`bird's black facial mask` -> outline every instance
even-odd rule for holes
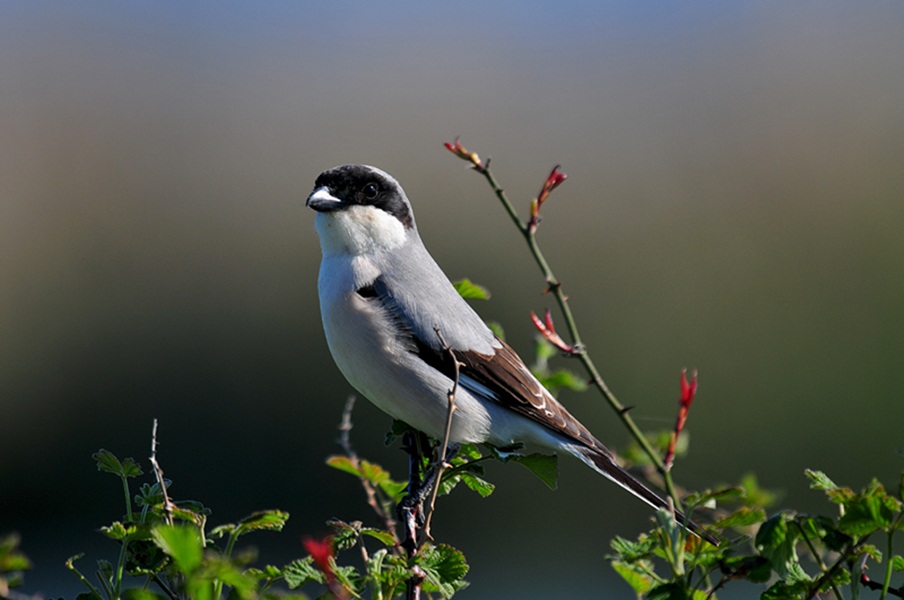
[[[413,222],[410,207],[399,185],[376,169],[362,165],[345,165],[325,171],[318,176],[315,182],[314,190],[307,200],[307,205],[320,212],[329,212],[356,205],[361,206],[370,206],[382,210],[395,217],[407,228],[412,228]]]

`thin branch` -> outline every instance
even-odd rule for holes
[[[589,375],[592,383],[598,390],[649,458],[662,477],[667,493],[675,502],[676,506],[681,506],[680,498],[671,476],[662,459],[633,420],[625,407],[608,387],[594,363],[586,351],[566,294],[540,248],[536,238],[536,227],[532,228],[523,222],[502,188],[498,183],[490,168],[490,159],[483,163],[472,161],[472,168],[484,177],[519,231],[527,243],[531,252],[547,283],[547,291],[553,294],[562,313],[575,350],[571,355],[578,358]],[[461,148],[461,152],[451,149],[455,153],[463,158],[467,155],[456,139],[456,147]]]
[[[801,524],[797,520],[793,520],[798,529],[810,553],[811,553],[820,569],[821,573],[825,574],[828,572],[828,568],[817,551],[817,550],[811,541],[807,536]],[[837,600],[842,600],[843,598],[840,590],[836,584],[832,583],[831,586],[833,593]]]
[[[162,469],[159,464],[156,458],[157,444],[157,430],[158,422],[156,418],[153,421],[151,450],[150,461],[154,469],[157,482],[160,488],[163,499],[163,510],[168,524],[173,526],[173,513],[176,506],[170,499],[168,495]]]
[[[435,502],[441,484],[443,473],[449,465],[446,457],[449,447],[453,416],[457,406],[455,402],[455,398],[459,383],[461,363],[457,359],[454,352],[444,339],[440,330],[435,328],[436,333],[444,349],[448,354],[454,365],[454,373],[453,384],[447,393],[448,408],[444,434],[438,457],[438,465],[434,483],[432,487],[429,506],[424,527],[424,533],[427,538],[432,539],[431,530],[432,519],[435,509]]]
[[[351,443],[350,435],[353,425],[351,415],[356,400],[355,396],[349,395],[342,413],[342,419],[338,428],[340,433],[338,442],[355,469],[360,469],[360,460]],[[395,521],[380,501],[378,492],[371,483],[363,478],[359,478],[366,495],[368,504],[382,520],[387,531],[398,541]]]

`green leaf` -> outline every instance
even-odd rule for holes
[[[27,557],[17,549],[21,539],[18,534],[12,533],[0,537],[0,574],[27,570],[31,568],[31,564]]]
[[[324,574],[314,566],[312,558],[309,556],[304,558],[293,561],[283,569],[283,575],[287,585],[291,589],[297,588],[307,583],[325,583],[326,579]]]
[[[632,563],[650,557],[653,550],[657,543],[655,539],[651,537],[644,537],[636,542],[617,536],[609,544],[616,553],[619,560],[628,563]]]
[[[361,477],[360,469],[356,467],[350,458],[344,455],[331,455],[326,460],[326,464],[331,467],[336,469],[353,475],[357,477]]]
[[[549,391],[555,395],[563,388],[573,391],[584,391],[587,387],[587,383],[585,379],[571,371],[566,369],[561,369],[551,372],[535,371],[534,374],[537,378]]]
[[[495,485],[475,475],[463,471],[460,475],[462,482],[470,489],[478,493],[482,497],[486,497],[492,494],[495,489]]]
[[[783,578],[789,577],[794,569],[799,566],[796,551],[796,542],[799,537],[799,529],[789,527],[790,516],[784,513],[779,513],[763,523],[756,534],[755,543],[761,554],[769,560],[773,570]]]
[[[558,466],[557,455],[548,455],[535,453],[527,455],[513,454],[508,456],[507,460],[516,462],[529,470],[551,489],[554,490],[557,488]]]
[[[901,501],[887,494],[883,486],[878,482],[874,480],[867,488],[857,495],[844,503],[845,513],[839,520],[839,528],[842,532],[855,536],[864,536],[881,529],[886,531],[892,524],[897,514],[901,509]]]
[[[651,563],[644,561],[641,565],[629,564],[616,560],[611,562],[612,567],[631,587],[638,595],[644,594],[648,592],[652,589],[654,580],[648,573],[652,572],[653,567]]]
[[[825,491],[831,491],[837,489],[838,487],[824,472],[816,470],[805,469],[805,474],[810,480],[810,488]]]
[[[469,299],[490,300],[490,293],[486,288],[476,284],[466,278],[452,283],[458,293],[462,298]]]
[[[352,523],[347,523],[338,519],[330,519],[327,523],[330,529],[334,548],[338,550],[346,550],[355,546],[359,537],[362,524],[359,520]]]
[[[424,571],[426,576],[426,581],[433,585],[443,596],[450,597],[465,585],[463,578],[467,573],[469,569],[464,556],[459,550],[444,544],[440,544],[436,546],[428,546],[423,548],[417,562]]]
[[[892,560],[891,564],[894,571],[900,571],[904,570],[904,558],[900,555],[894,555],[891,560]]]
[[[237,531],[240,536],[252,531],[266,530],[271,531],[281,531],[289,518],[289,513],[278,510],[267,510],[255,512],[239,521]]]
[[[155,526],[151,531],[152,538],[156,545],[172,558],[181,572],[189,575],[201,564],[203,551],[200,534],[197,528],[189,526],[163,525]]]
[[[776,503],[777,495],[773,492],[765,489],[760,486],[755,474],[749,473],[741,477],[740,484],[744,490],[745,504],[757,507],[768,508]]]
[[[133,526],[128,529],[121,523],[117,521],[108,526],[101,527],[101,532],[106,536],[111,539],[120,541],[126,538],[130,532],[130,530],[134,530]]]
[[[111,473],[125,477],[135,477],[143,474],[139,465],[131,458],[127,458],[121,462],[114,454],[105,449],[101,449],[92,455],[96,463],[99,471]]]
[[[366,527],[361,529],[361,533],[378,540],[386,546],[389,547],[393,547],[396,545],[396,541],[392,534],[384,530]]]

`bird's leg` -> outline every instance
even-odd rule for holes
[[[413,556],[417,549],[418,532],[425,524],[424,502],[437,483],[437,478],[447,463],[456,455],[460,448],[460,444],[448,444],[445,455],[440,461],[434,461],[429,470],[426,474],[422,474],[423,464],[423,448],[429,445],[429,441],[423,434],[407,431],[403,436],[402,448],[409,454],[409,482],[406,496],[401,500],[397,508],[398,518],[403,525],[404,537],[402,544],[409,556]]]
[[[423,525],[423,487],[422,480],[423,458],[422,449],[427,437],[420,433],[409,430],[403,434],[402,443],[402,448],[409,456],[409,479],[407,493],[397,506],[397,514],[404,531],[402,545],[409,557],[413,556],[417,549],[418,527]]]

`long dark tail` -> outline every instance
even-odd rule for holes
[[[582,460],[595,470],[651,506],[657,509],[661,508],[669,510],[669,504],[626,471],[617,465],[610,456],[597,452],[590,448],[584,447],[573,447],[576,456]],[[676,520],[692,533],[714,545],[719,546],[719,540],[711,534],[705,531],[697,524],[680,511],[675,510]]]

